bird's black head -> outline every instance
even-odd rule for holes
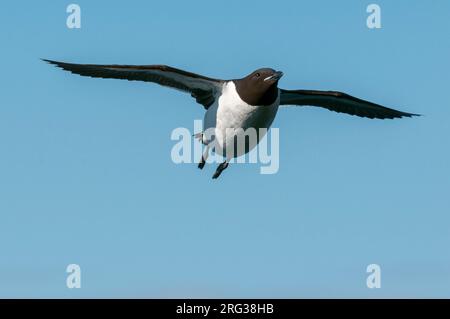
[[[262,68],[255,71],[243,78],[234,81],[238,93],[243,101],[251,105],[266,106],[274,103],[278,95],[278,81],[284,74],[280,71],[276,71],[270,68]]]

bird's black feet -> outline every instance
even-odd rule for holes
[[[225,170],[228,166],[229,165],[228,162],[224,161],[226,162],[221,163],[217,168],[215,173],[214,174],[212,178],[215,179],[217,179],[219,177],[223,170]]]
[[[200,169],[203,169],[205,165],[206,162],[203,156],[202,156],[200,161],[198,165],[199,170]]]
[[[203,141],[203,132],[199,132],[201,133],[197,133],[193,135],[194,137],[194,138],[198,139],[198,141],[202,143]]]

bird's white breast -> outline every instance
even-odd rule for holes
[[[215,128],[215,133],[216,145],[220,147],[218,151],[224,151],[224,145],[229,143],[235,135],[242,131],[238,129],[246,130],[251,127],[258,131],[261,128],[269,129],[276,115],[279,106],[280,94],[272,105],[264,106],[256,106],[250,105],[241,99],[233,82],[230,81],[225,83],[221,94],[214,104],[210,106],[205,115],[204,122],[204,130],[211,128]],[[251,150],[264,135],[259,135],[256,144],[248,146],[247,151]],[[229,133],[236,131],[234,135]],[[243,154],[237,154],[238,157]]]

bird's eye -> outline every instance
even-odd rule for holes
[[[255,74],[256,77],[260,77],[260,73],[259,72]]]

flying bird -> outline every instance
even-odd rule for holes
[[[206,109],[203,124],[203,132],[195,135],[206,147],[198,166],[201,170],[204,166],[210,149],[215,152],[224,156],[224,161],[217,168],[213,176],[215,180],[228,166],[231,158],[240,156],[247,153],[259,143],[265,132],[261,133],[259,129],[269,129],[277,113],[280,106],[288,105],[299,106],[313,106],[325,108],[332,111],[374,119],[389,119],[418,116],[418,114],[408,113],[389,108],[336,91],[302,90],[288,90],[279,88],[278,83],[282,76],[283,72],[268,68],[261,68],[240,79],[225,80],[212,78],[164,65],[107,65],[67,63],[44,59],[42,60],[75,74],[92,77],[122,79],[132,81],[152,82],[188,93]],[[254,128],[258,133],[255,142],[248,141],[244,136],[245,145],[236,150],[235,142],[248,128]],[[210,135],[204,134],[207,130],[214,132]],[[231,153],[227,148],[233,147]]]

